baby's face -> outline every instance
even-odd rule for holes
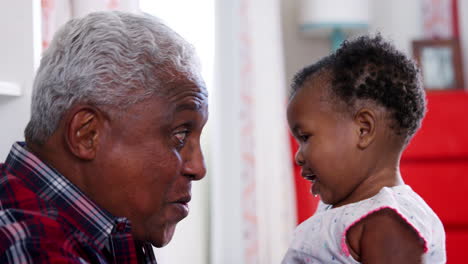
[[[329,99],[326,92],[329,84],[328,78],[319,75],[305,82],[305,86],[298,90],[288,105],[287,115],[290,128],[299,145],[295,160],[302,169],[302,177],[313,182],[312,191],[313,195],[319,195],[324,203],[336,205],[345,202],[347,197],[356,190],[361,180],[359,175],[363,175],[359,165],[360,161],[360,152],[357,146],[359,130],[351,115],[337,112],[338,107],[332,106],[333,100]]]

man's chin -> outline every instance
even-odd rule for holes
[[[149,242],[155,247],[160,248],[166,246],[172,239],[174,234],[175,228],[176,225],[172,225],[171,227],[167,228],[162,232],[158,232],[152,236],[148,242]]]
[[[172,239],[172,237],[168,238],[166,238],[163,240],[152,241],[151,243],[154,247],[159,248],[161,248],[167,245]]]

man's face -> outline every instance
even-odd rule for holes
[[[134,239],[150,242],[157,247],[165,246],[171,239],[177,223],[188,215],[188,203],[191,198],[191,181],[201,179],[205,176],[206,170],[200,144],[200,135],[208,117],[206,92],[195,83],[185,79],[174,85],[168,95],[163,97],[154,96],[127,109],[117,117],[111,117],[104,127],[93,172],[95,177],[89,180],[88,188],[96,202],[115,216],[125,216],[131,221]]]

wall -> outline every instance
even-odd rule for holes
[[[284,84],[286,89],[290,82],[296,72],[306,65],[310,64],[317,60],[323,56],[327,55],[330,49],[330,44],[328,39],[312,38],[305,38],[299,30],[298,23],[298,17],[301,0],[282,0],[281,3],[282,16],[283,42],[285,60],[285,70],[287,83]]]
[[[30,113],[30,108],[31,90],[34,73],[38,63],[41,50],[40,29],[40,1],[34,0],[24,0],[20,1],[0,1],[0,81],[5,81],[18,83],[22,89],[22,95],[18,97],[0,95],[0,162],[4,161],[13,142],[23,139],[23,131],[29,119]]]
[[[458,3],[458,7],[459,15],[458,13],[460,28],[461,41],[461,45],[463,60],[464,72],[465,90],[468,90],[468,1],[464,0],[459,0]]]
[[[383,36],[392,40],[397,47],[408,55],[412,56],[411,42],[422,37],[422,29],[420,1],[394,0],[390,1],[386,0],[372,0],[370,9],[371,11],[370,32],[380,31]],[[288,82],[292,78],[295,72],[304,66],[314,62],[321,57],[329,54],[329,41],[325,38],[317,38],[307,37],[300,33],[297,22],[301,0],[282,0],[283,22],[284,37],[283,41],[285,50],[285,68]],[[458,3],[460,31],[462,36],[462,42],[461,46],[464,59],[465,85],[468,81],[468,1],[459,0]]]
[[[409,56],[412,56],[412,48],[411,44],[412,40],[419,39],[422,37],[422,30],[420,1],[394,0],[390,1],[384,0],[372,0],[371,3],[370,32],[381,32],[383,36],[393,41],[397,48],[404,52]]]

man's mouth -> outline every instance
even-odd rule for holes
[[[173,202],[172,203],[175,209],[177,221],[179,221],[187,216],[189,212],[189,205],[188,205],[191,199],[191,197],[190,195],[186,195],[179,198]]]
[[[187,196],[184,196],[175,201],[175,203],[179,203],[181,204],[188,205],[188,204],[191,200],[191,196],[189,195],[185,195]]]

